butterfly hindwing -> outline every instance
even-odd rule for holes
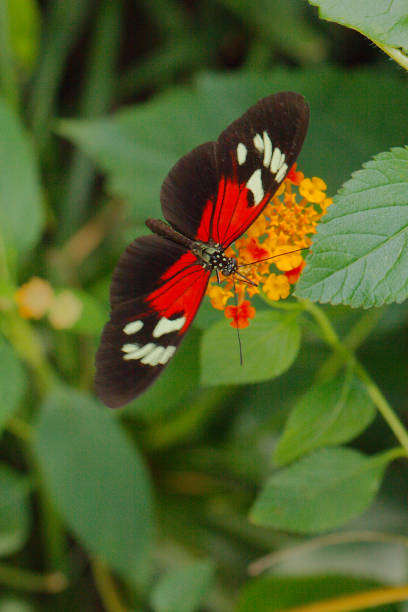
[[[101,343],[96,356],[96,390],[100,398],[110,407],[118,407],[130,401],[151,384],[171,359],[195,315],[206,289],[209,275],[197,261],[196,257],[188,249],[161,237],[152,235],[136,239],[122,255],[114,272],[111,288],[111,316],[103,331]]]
[[[181,159],[170,172],[163,184],[161,194],[163,213],[168,222],[190,238],[207,242],[211,239],[225,248],[243,233],[261,212],[276,191],[300,152],[306,133],[309,117],[308,105],[301,95],[291,92],[284,92],[262,99],[228,127],[215,142],[205,143]]]

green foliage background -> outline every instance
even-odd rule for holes
[[[344,597],[342,610],[373,609],[389,612],[408,610],[407,543],[407,363],[408,91],[408,9],[405,1],[289,0],[1,0],[0,15],[0,612],[92,610],[151,612],[271,612],[314,603],[309,612],[325,612],[323,600]],[[242,334],[245,366],[241,369],[234,330],[206,301],[177,355],[157,383],[131,405],[113,413],[93,395],[94,355],[107,314],[111,273],[123,248],[142,232],[146,216],[161,216],[159,194],[162,180],[180,156],[206,140],[215,139],[223,128],[264,95],[287,89],[303,93],[311,107],[311,126],[297,166],[307,175],[323,177],[335,201],[318,230],[295,296],[276,306],[259,301],[256,318]],[[47,316],[37,321],[20,317],[14,297],[16,289],[35,275],[47,280],[59,296],[68,290],[82,306],[79,318],[66,329],[58,329]]]

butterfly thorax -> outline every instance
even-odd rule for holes
[[[197,241],[193,243],[192,251],[199,259],[201,264],[206,270],[217,271],[221,271],[224,276],[228,276],[236,272],[238,266],[236,258],[231,257],[227,257],[222,246],[218,244],[205,243]]]
[[[236,272],[238,265],[236,259],[225,255],[223,247],[219,244],[215,243],[211,240],[207,243],[200,241],[195,241],[185,236],[161,220],[153,219],[147,219],[146,224],[153,232],[169,239],[190,249],[196,256],[205,270],[216,271],[221,271],[224,276],[228,276]]]

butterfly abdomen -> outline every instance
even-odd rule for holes
[[[154,219],[148,218],[145,222],[146,226],[154,233],[158,235],[166,238],[191,250],[193,246],[194,241],[179,232],[160,219]]]

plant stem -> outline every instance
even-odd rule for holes
[[[236,392],[234,388],[219,386],[207,390],[205,394],[198,396],[187,405],[184,410],[168,420],[162,423],[159,427],[156,425],[145,432],[143,440],[147,448],[151,449],[160,450],[188,440],[197,435],[197,431],[204,427],[212,417],[214,406],[221,406],[231,398]]]
[[[91,563],[92,570],[94,577],[95,583],[102,601],[104,608],[107,612],[127,612],[127,607],[122,603],[111,575],[107,566],[104,562],[98,559],[94,559]]]
[[[38,390],[41,395],[45,395],[50,388],[57,379],[57,375],[47,361],[44,355],[43,348],[35,330],[27,320],[22,318],[15,312],[7,312],[0,328],[4,335],[9,339],[16,351],[24,362],[33,370]]]
[[[408,433],[388,402],[368,373],[352,352],[341,342],[335,330],[330,321],[322,309],[310,301],[299,298],[300,303],[304,306],[305,310],[311,314],[318,324],[326,341],[343,359],[345,363],[349,363],[353,366],[356,373],[366,386],[369,395],[407,454],[408,456]]]
[[[281,612],[349,612],[359,610],[364,610],[384,604],[389,604],[408,600],[408,585],[397,586],[381,588],[346,595],[330,599],[327,599],[304,605],[286,608]]]
[[[0,583],[9,588],[35,592],[40,592],[57,593],[63,591],[67,585],[67,581],[65,575],[59,572],[44,574],[33,572],[4,564],[0,564]]]
[[[3,283],[8,283],[10,279],[10,276],[7,261],[7,254],[3,236],[0,231],[0,281],[5,282]]]
[[[9,417],[7,424],[7,430],[9,431],[25,443],[30,442],[32,438],[33,430],[32,426],[21,418],[16,416]]]
[[[384,310],[379,308],[374,308],[365,312],[346,336],[343,341],[344,346],[350,351],[354,353],[358,348],[370,334],[383,314]],[[333,353],[325,362],[318,371],[315,378],[320,382],[334,377],[339,369],[343,366],[343,360],[338,353]]]
[[[295,545],[280,549],[260,558],[253,562],[248,567],[248,574],[252,576],[257,576],[273,567],[273,566],[304,554],[326,547],[360,542],[379,543],[387,543],[401,545],[408,548],[408,537],[398,534],[384,532],[368,531],[348,531],[344,532],[337,532],[315,537]]]

